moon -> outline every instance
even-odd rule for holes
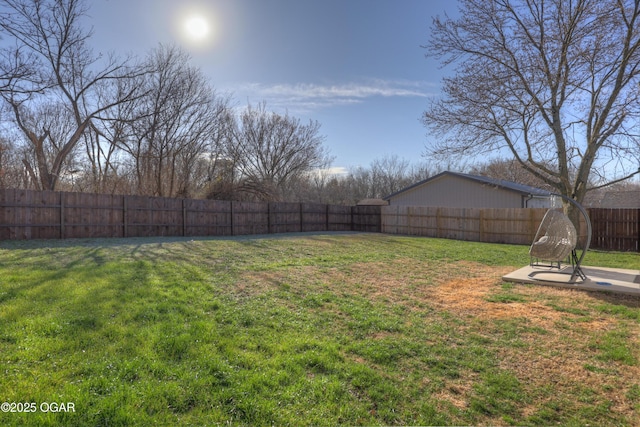
[[[191,40],[196,42],[206,40],[210,33],[210,25],[208,21],[204,16],[200,15],[189,15],[184,21],[183,28],[187,37]]]

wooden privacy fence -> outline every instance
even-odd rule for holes
[[[0,190],[0,240],[17,239],[46,239],[120,237],[187,236],[218,236],[318,231],[357,231],[380,232],[380,206],[349,206],[297,203],[259,203],[132,196],[22,190]]]
[[[522,244],[530,244],[547,209],[537,208],[522,209],[518,208],[455,208],[404,206],[382,206],[382,232],[386,233],[445,238],[463,240],[497,243]]]
[[[399,206],[383,206],[382,211],[382,233],[411,235],[473,241],[493,243],[501,243],[530,245],[547,210],[546,208],[458,208]],[[584,243],[586,239],[586,228],[583,220],[580,229],[580,242]]]
[[[485,242],[530,245],[547,209],[538,208],[520,209],[445,208],[406,206],[348,206],[300,203],[258,203],[131,196],[22,190],[0,190],[0,240],[119,237],[188,236],[218,236],[320,231],[359,231],[434,237]],[[591,248],[618,251],[640,251],[640,209],[589,209],[593,232]]]
[[[599,249],[617,251],[631,251],[640,252],[640,209],[590,209],[589,213],[593,229],[593,234],[592,247]]]

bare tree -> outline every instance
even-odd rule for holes
[[[427,145],[428,155],[488,155],[504,149],[525,169],[563,195],[583,201],[592,173],[602,179],[601,186],[624,180],[639,172],[640,152],[640,0],[460,0],[460,18],[434,18],[428,54],[441,59],[445,65],[456,64],[456,74],[443,82],[444,97],[433,102],[424,114],[424,124],[442,139]]]
[[[128,130],[116,139],[132,158],[138,194],[173,197],[190,197],[195,190],[192,184],[203,179],[197,178],[193,174],[207,175],[202,161],[208,157],[215,148],[228,108],[228,100],[217,96],[200,70],[188,64],[189,58],[187,54],[175,47],[161,46],[150,54],[146,67],[152,71],[139,83],[145,88],[146,95],[140,99],[133,111]]]
[[[94,121],[83,137],[84,141],[84,154],[86,161],[81,165],[82,171],[82,177],[77,181],[78,191],[88,191],[96,193],[126,194],[130,192],[130,180],[126,170],[123,166],[126,162],[125,158],[126,154],[117,145],[121,137],[121,131],[125,124],[119,121],[109,120]]]
[[[4,48],[0,50],[0,92],[12,92],[29,93],[39,88],[31,83],[37,72],[33,68],[33,59],[31,55],[27,54],[23,54],[21,49],[12,47],[10,48]]]
[[[109,88],[118,80],[128,81],[131,73],[125,63],[110,57],[105,63],[99,64],[99,57],[94,55],[88,45],[91,33],[82,26],[80,20],[88,10],[83,0],[4,0],[0,16],[0,30],[13,39],[16,48],[2,55],[3,69],[24,71],[7,78],[0,94],[10,109],[14,124],[34,153],[35,162],[24,159],[26,167],[36,176],[40,189],[54,190],[68,160],[94,119],[120,103],[127,102],[136,96],[138,88],[132,84],[126,92],[115,92]],[[73,126],[57,141],[52,141],[52,129],[37,126],[51,121],[34,119],[43,105],[56,106],[59,112],[72,118]]]
[[[383,198],[408,186],[428,178],[432,175],[431,166],[425,163],[413,163],[396,155],[389,155],[375,159],[366,167],[360,166],[353,168],[345,176],[333,176],[323,182],[322,188],[323,192],[322,197],[330,203],[345,204],[352,205],[364,199],[376,199]]]
[[[366,198],[383,198],[431,176],[430,167],[426,164],[412,164],[409,160],[401,158],[396,155],[389,155],[380,158],[374,159],[371,163],[368,169],[359,168],[353,174],[355,181],[360,183],[356,187],[360,186],[368,181],[367,185],[369,188],[366,193]]]
[[[235,162],[232,156],[233,134],[237,127],[236,117],[233,113],[233,109],[230,108],[221,115],[219,123],[213,130],[212,138],[208,156],[206,160],[206,173],[205,182],[203,186],[204,194],[205,198],[224,200],[232,200],[236,199],[237,184],[236,179]]]
[[[331,161],[327,151],[322,145],[324,138],[319,134],[320,124],[314,120],[302,125],[298,118],[266,111],[266,104],[262,103],[256,108],[249,106],[241,115],[239,122],[234,128],[226,148],[226,157],[232,159],[236,175],[235,180],[240,181],[242,190],[249,193],[262,200],[284,200],[291,191],[291,186],[299,179],[312,170],[326,167]]]
[[[132,83],[140,88],[140,97],[130,102],[120,103],[99,115],[99,120],[93,120],[87,132],[83,135],[86,161],[82,166],[83,170],[81,179],[77,181],[82,185],[81,191],[90,191],[100,193],[117,193],[128,194],[132,193],[132,179],[126,166],[128,162],[128,154],[121,148],[124,141],[128,138],[132,123],[139,100],[145,95],[143,81],[148,72],[144,63],[139,66],[140,71],[127,80],[116,80],[111,88],[117,98],[125,97]]]
[[[493,159],[487,162],[474,165],[470,168],[469,173],[488,177],[527,185],[551,191],[556,190],[547,183],[536,176],[523,167],[520,163],[513,159]],[[547,166],[552,168],[552,165]]]
[[[17,160],[18,154],[15,148],[8,139],[0,138],[0,189],[11,188],[17,188],[22,187],[24,180],[29,178],[24,173],[24,168],[20,167],[21,163]]]
[[[376,198],[381,198],[396,192],[416,182],[411,173],[411,166],[409,161],[396,155],[392,155],[376,159],[372,162],[371,167],[373,182],[376,194]]]
[[[43,184],[39,172],[49,168],[49,165],[56,164],[56,174],[52,177],[57,187],[65,177],[77,168],[75,164],[77,160],[78,147],[75,143],[72,147],[67,145],[69,136],[78,128],[70,111],[64,108],[64,103],[51,101],[20,112],[20,129],[42,129],[46,134],[46,142],[37,146],[28,144],[23,147],[22,163],[33,182]],[[66,149],[66,153],[62,157],[61,152]]]

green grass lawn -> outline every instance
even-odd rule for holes
[[[0,402],[10,402],[0,414],[0,425],[330,425],[640,425],[640,298],[502,283],[501,275],[528,264],[527,247],[369,234],[334,234],[221,239],[111,239],[0,243]],[[589,252],[584,264],[640,269],[640,254]]]

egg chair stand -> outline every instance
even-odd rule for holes
[[[527,276],[538,281],[535,276],[545,273],[545,281],[569,283],[583,282],[588,278],[580,266],[590,244],[592,231],[589,217],[585,209],[572,199],[565,196],[553,194],[562,198],[577,207],[585,220],[587,231],[586,241],[583,249],[578,249],[578,234],[574,225],[567,215],[557,209],[551,209],[547,211],[541,222],[529,251],[531,267],[545,269],[534,271]],[[570,275],[568,280],[561,280],[549,279],[549,274]],[[571,265],[563,268],[563,263]]]

